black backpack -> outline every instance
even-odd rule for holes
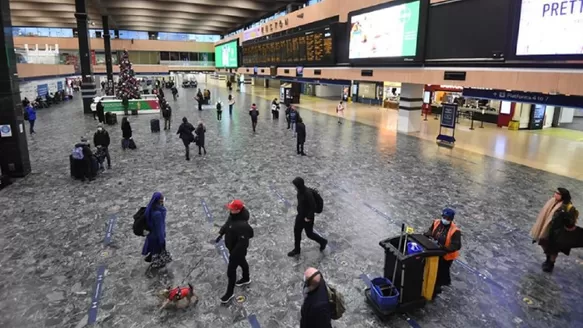
[[[316,189],[311,189],[314,199],[316,206],[315,213],[322,213],[323,209],[324,203],[323,199],[319,193]]]
[[[146,207],[142,207],[134,214],[133,219],[134,217],[133,230],[134,234],[138,236],[145,236],[144,232],[146,231],[150,231],[150,230],[147,225],[145,214],[146,210]]]

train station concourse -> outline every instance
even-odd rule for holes
[[[227,0],[119,1],[101,0],[7,0],[0,3],[4,49],[0,58],[0,327],[129,328],[179,327],[222,328],[356,328],[379,327],[416,328],[515,328],[582,327],[583,231],[578,210],[583,204],[583,64],[583,1],[558,2],[487,0],[309,0]]]

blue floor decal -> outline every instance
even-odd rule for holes
[[[96,282],[92,296],[92,300],[90,308],[88,312],[88,320],[87,325],[93,325],[97,319],[97,315],[99,306],[99,303],[101,296],[103,284],[105,273],[105,265],[102,264],[98,267],[97,272],[97,277]]]
[[[200,201],[202,202],[201,203],[205,212],[206,216],[208,222],[211,223],[215,220],[214,219],[208,207],[206,201],[205,203],[204,199]]]
[[[104,240],[104,246],[108,246],[111,242],[113,230],[113,228],[117,219],[117,217],[116,215],[112,215],[109,220],[108,226]]]
[[[215,243],[215,247],[225,262],[227,265],[229,261],[229,255],[228,251],[226,247],[223,239],[222,239],[217,243]]]
[[[253,314],[252,314],[248,316],[248,321],[251,327],[254,328],[259,328],[261,327],[255,315]]]
[[[281,202],[283,202],[286,207],[292,207],[291,203],[284,197],[283,196],[273,185],[270,185],[270,190],[277,195]]]

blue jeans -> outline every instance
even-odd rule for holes
[[[35,133],[34,128],[35,120],[29,120],[30,128],[30,132],[31,134]]]

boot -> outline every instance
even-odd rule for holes
[[[545,264],[547,265],[543,265],[543,272],[552,273],[552,272],[554,268],[554,262],[550,262],[550,261]]]

